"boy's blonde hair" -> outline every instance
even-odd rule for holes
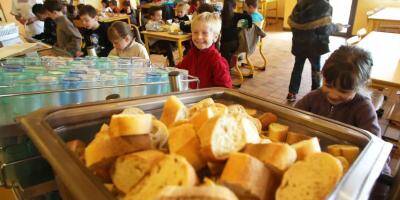
[[[219,34],[221,30],[221,20],[218,14],[215,13],[205,12],[195,16],[191,23],[191,27],[198,25],[196,24],[201,22],[206,24],[210,26],[212,30],[215,34]]]
[[[190,8],[189,4],[182,2],[180,4],[179,2],[176,6],[176,11],[181,11],[188,12],[189,8]]]

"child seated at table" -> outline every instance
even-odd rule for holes
[[[177,4],[175,8],[175,12],[176,12],[175,16],[173,20],[176,24],[177,23],[188,21],[190,20],[187,14],[188,14],[189,6],[187,3],[182,2],[178,4]]]
[[[62,13],[63,5],[60,0],[47,0],[44,4],[45,9],[47,10],[47,14],[51,19],[55,21],[56,24],[57,46],[67,51],[74,56],[80,56],[84,54],[81,51],[82,36],[79,31],[66,16]]]
[[[83,42],[82,49],[86,56],[87,54],[87,47],[91,47],[95,48],[97,56],[102,57],[107,57],[112,48],[112,44],[107,36],[107,31],[108,27],[107,23],[102,23],[98,21],[97,11],[93,6],[89,5],[84,5],[80,10],[79,14],[81,22],[84,28],[81,31],[83,38]]]
[[[130,57],[140,57],[145,59],[149,59],[149,57],[145,47],[141,44],[135,41],[135,38],[139,36],[137,32],[135,37],[131,30],[129,25],[127,23],[120,21],[115,21],[108,29],[107,34],[109,39],[112,43],[114,47],[109,54],[109,56]]]
[[[251,15],[253,23],[259,26],[261,26],[261,22],[265,19],[264,18],[258,11],[258,0],[245,0],[245,3],[247,7],[247,13]]]
[[[158,6],[154,6],[149,9],[149,12],[150,18],[145,26],[146,30],[149,31],[162,31],[162,26],[166,24],[164,22],[162,19],[162,8]],[[153,48],[163,50],[165,51],[164,55],[167,56],[168,62],[169,62],[169,66],[175,66],[175,64],[173,54],[173,46],[172,42],[163,40],[157,40],[151,39],[152,40],[148,41],[149,44],[149,48]]]
[[[217,14],[206,12],[198,15],[192,20],[192,41],[194,45],[190,50],[188,54],[183,58],[182,62],[178,64],[178,68],[184,69],[188,70],[190,75],[197,76],[200,80],[200,88],[211,87],[215,87],[217,86],[231,88],[232,86],[232,81],[230,76],[228,63],[225,58],[221,56],[221,55],[215,46],[215,42],[217,42],[221,28],[221,19]],[[195,89],[195,84],[191,84],[190,87]]]
[[[44,21],[44,29],[43,33],[38,34],[33,36],[34,39],[40,40],[43,42],[47,44],[53,45],[57,42],[56,33],[54,30],[56,30],[56,25],[54,21],[50,18],[48,17],[46,13],[46,9],[44,8],[43,4],[35,4],[34,6],[33,4],[32,10],[33,14],[41,21]]]

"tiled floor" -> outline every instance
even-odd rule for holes
[[[267,59],[267,69],[264,71],[257,71],[252,79],[246,79],[239,90],[249,92],[277,102],[286,103],[286,97],[292,69],[294,62],[294,57],[291,53],[291,42],[292,36],[291,32],[283,31],[282,26],[282,21],[279,22],[267,27],[267,35],[264,39],[263,52]],[[311,89],[311,69],[310,65],[307,61],[302,76],[302,81],[298,97],[299,99],[306,94]],[[342,44],[344,44],[345,39],[340,37],[331,37],[331,49],[333,50]],[[250,58],[253,64],[259,66],[263,63],[260,55],[257,50]],[[151,60],[156,63],[164,63],[166,59],[158,55],[151,55]],[[330,55],[328,54],[323,56],[323,61]]]

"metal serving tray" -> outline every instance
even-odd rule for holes
[[[102,123],[109,122],[111,115],[121,112],[124,108],[135,106],[140,108],[159,117],[165,101],[170,94],[150,96],[99,102],[55,108],[42,109],[18,119],[29,136],[42,154],[44,158],[48,160],[53,169],[63,183],[68,189],[75,199],[115,199],[105,188],[100,181],[67,149],[65,142],[74,139],[81,139],[88,143],[99,129]],[[216,101],[229,104],[238,103],[246,107],[255,108],[260,113],[268,111],[277,114],[279,118],[279,122],[290,126],[290,130],[319,137],[323,151],[330,144],[339,143],[356,145],[362,150],[356,160],[327,199],[368,199],[369,194],[389,155],[392,145],[364,130],[287,106],[266,100],[260,97],[231,89],[212,88],[186,92],[174,93],[185,105],[190,105],[210,96]]]

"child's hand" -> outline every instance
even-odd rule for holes
[[[81,51],[77,51],[75,54],[76,57],[80,57],[84,55],[85,54]]]

